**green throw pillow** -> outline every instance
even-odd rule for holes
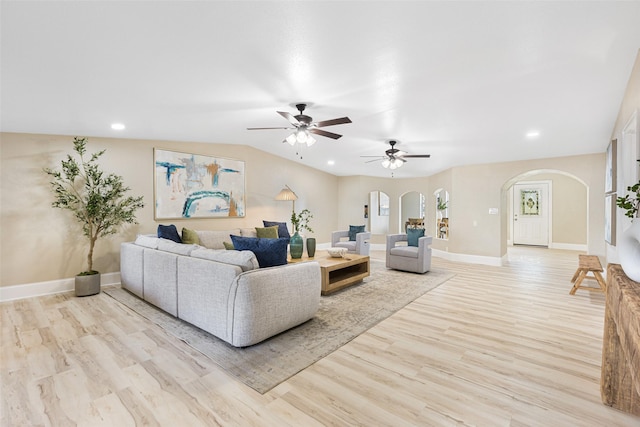
[[[276,239],[279,237],[278,234],[278,227],[276,224],[275,226],[266,227],[262,228],[256,227],[257,238],[267,238]]]
[[[229,242],[223,241],[223,244],[226,250],[235,250],[234,244]]]
[[[185,228],[182,228],[182,243],[185,244],[195,244],[200,245],[200,240],[198,234],[193,230]]]

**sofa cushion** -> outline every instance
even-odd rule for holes
[[[251,237],[256,238],[257,236],[258,238],[257,233],[255,228],[241,228],[240,231],[240,236],[245,237]],[[239,233],[231,233],[236,235]]]
[[[158,237],[151,235],[138,235],[135,242],[136,245],[142,246],[147,248],[156,249],[158,248],[158,243],[160,239]]]
[[[356,236],[357,234],[365,231],[365,225],[357,226],[350,225],[349,228],[349,239],[350,241],[354,241],[356,240]]]
[[[417,246],[397,246],[395,247],[390,249],[389,253],[392,255],[397,256],[401,256],[414,258],[418,258],[419,251]]]
[[[158,242],[158,250],[166,252],[170,252],[175,254],[188,256],[194,250],[200,248],[200,246],[191,244],[185,244],[177,243],[171,240],[161,238]]]
[[[269,226],[271,227],[266,227],[262,228],[258,227],[255,228],[256,232],[258,238],[270,238],[274,239],[279,237],[278,232],[278,226]]]
[[[240,267],[244,271],[248,271],[259,268],[259,263],[254,253],[250,251],[222,250],[218,250],[202,248],[191,251],[191,257],[215,261]]]
[[[157,237],[165,239],[171,240],[177,243],[182,243],[180,235],[179,235],[175,225],[171,224],[172,225],[165,225],[159,224],[157,231]]]
[[[218,231],[208,230],[197,230],[196,232],[200,240],[200,245],[212,249],[225,249],[223,242],[227,242],[231,243],[230,234],[236,234],[236,235],[240,233],[240,228],[235,229]]]
[[[252,251],[255,255],[261,268],[288,264],[287,263],[287,239],[265,239],[245,237],[231,235],[232,242],[236,250],[247,250]]]
[[[187,244],[195,244],[200,245],[200,240],[197,233],[193,230],[182,227],[182,243]]]
[[[281,238],[287,238],[289,239],[291,237],[287,227],[287,223],[285,222],[281,222],[269,221],[263,220],[263,223],[264,227],[278,226],[278,237]]]
[[[356,250],[356,242],[354,241],[343,241],[341,242],[336,242],[334,246],[334,247],[345,248],[349,251],[353,251],[352,252]]]
[[[408,246],[412,246],[417,247],[418,245],[419,238],[424,236],[425,232],[425,229],[421,228],[408,228],[407,231],[407,241]]]

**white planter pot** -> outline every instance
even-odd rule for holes
[[[631,279],[637,282],[640,282],[640,218],[635,218],[631,227],[624,232],[618,245],[618,253],[621,266],[627,276]]]

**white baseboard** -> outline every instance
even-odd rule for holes
[[[551,243],[549,246],[550,249],[558,249],[565,250],[578,251],[582,251],[587,252],[587,245],[585,244],[580,244],[558,243]]]
[[[74,291],[75,278],[68,278],[57,280],[19,285],[0,287],[0,302],[12,301],[21,299],[53,294]],[[432,255],[438,257],[457,262],[462,262],[476,264],[482,264],[496,266],[502,266],[502,258],[452,253],[433,249]],[[101,286],[108,286],[120,283],[120,272],[101,274]],[[372,244],[370,250],[386,251],[386,244]],[[330,243],[322,243],[317,246],[317,249],[322,250],[330,247]],[[571,245],[565,245],[558,249],[583,250],[587,250],[581,248],[567,247]]]
[[[0,302],[10,301],[39,296],[75,291],[75,278],[68,278],[57,280],[19,285],[0,287]],[[101,287],[118,284],[120,283],[120,272],[101,274]]]
[[[502,257],[496,257],[462,254],[443,251],[436,249],[432,249],[432,255],[441,258],[456,262],[460,262],[474,264],[478,264],[494,266],[503,266]]]

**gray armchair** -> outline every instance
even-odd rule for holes
[[[424,273],[430,270],[431,264],[431,255],[432,251],[430,247],[432,240],[431,236],[420,237],[418,240],[418,247],[413,246],[397,245],[398,242],[407,242],[407,234],[392,234],[387,236],[386,251],[386,266],[387,268],[418,273]]]
[[[350,253],[369,256],[370,251],[370,245],[371,233],[366,231],[356,234],[356,241],[349,241],[349,230],[344,231],[334,231],[331,235],[331,247],[340,247],[347,248],[349,254]]]

